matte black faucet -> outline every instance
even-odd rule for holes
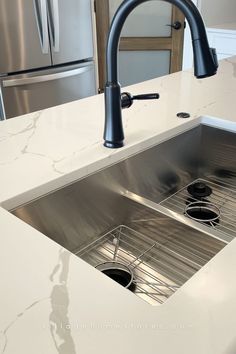
[[[124,135],[122,121],[122,107],[129,107],[132,103],[134,99],[149,99],[158,98],[159,94],[132,96],[127,93],[121,94],[121,88],[118,79],[118,48],[120,36],[123,26],[129,14],[139,5],[150,0],[124,0],[114,16],[110,29],[108,37],[106,55],[106,62],[107,80],[105,88],[105,117],[104,146],[111,148],[118,148],[123,146]],[[205,78],[217,73],[218,63],[215,49],[209,47],[205,27],[201,16],[196,6],[189,0],[164,0],[178,7],[184,14],[189,24],[191,32],[193,46],[194,60],[194,75],[198,78]]]

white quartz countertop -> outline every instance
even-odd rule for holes
[[[190,71],[179,73],[139,84],[129,88],[132,93],[160,92],[161,100],[135,103],[129,110],[123,111],[124,126],[126,138],[124,148],[115,150],[106,149],[102,144],[104,117],[103,96],[101,95],[9,120],[0,123],[0,215],[1,245],[0,268],[1,289],[0,296],[0,354],[78,354],[106,353],[121,354],[142,353],[181,354],[236,354],[236,282],[235,278],[236,260],[236,239],[226,247],[161,306],[154,307],[146,303],[43,235],[6,211],[114,163],[201,123],[224,128],[236,132],[236,57],[221,61],[218,75],[204,80],[196,80]],[[180,111],[189,112],[191,119],[178,119],[175,114]]]

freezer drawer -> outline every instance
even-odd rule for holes
[[[16,0],[12,1],[6,0],[0,0],[0,49],[1,53],[0,58],[0,73],[9,73],[49,66],[51,65],[51,58],[49,42],[47,15],[47,0]]]
[[[1,81],[2,105],[5,112],[5,118],[10,118],[31,112],[54,106],[96,94],[94,62],[89,63],[64,67],[57,70],[53,69],[35,72],[29,74],[21,75],[9,76]]]

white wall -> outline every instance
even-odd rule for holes
[[[200,4],[200,10],[205,22],[206,26],[209,27],[226,23],[236,22],[236,0],[201,0],[199,6]]]

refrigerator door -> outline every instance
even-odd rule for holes
[[[53,69],[35,72],[29,74],[9,76],[1,80],[1,91],[3,111],[5,112],[5,118],[11,118],[16,116],[50,107],[89,96],[96,94],[95,93],[95,77],[94,62],[85,64],[62,67],[59,69]]]
[[[78,61],[93,57],[93,41],[92,18],[92,14],[91,1],[87,0],[72,0],[68,1],[62,0],[49,0],[48,3],[49,19],[51,42],[52,49],[51,47],[53,65]]]
[[[27,70],[51,65],[51,58],[49,49],[48,21],[47,18],[47,0],[16,0],[12,1],[6,0],[0,0],[0,46],[1,50],[0,61],[0,74]]]

